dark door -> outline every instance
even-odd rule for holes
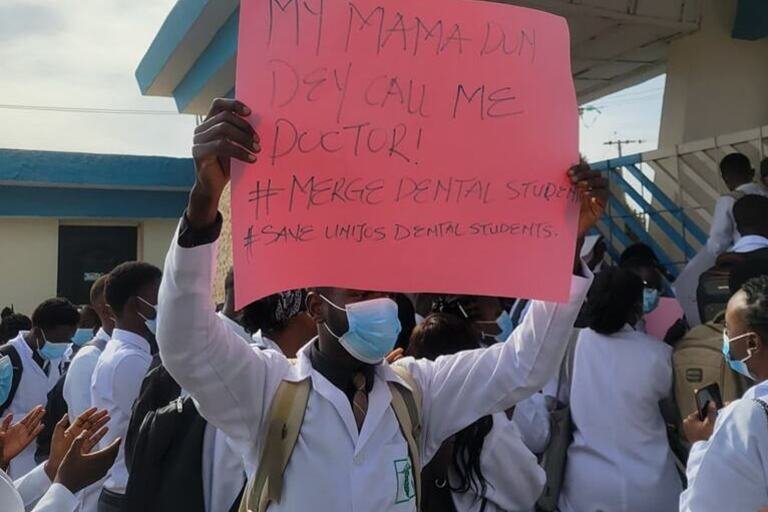
[[[67,226],[59,226],[58,277],[57,294],[68,299],[76,304],[88,304],[90,289],[94,281],[103,274],[107,273],[120,263],[137,259],[137,227]]]

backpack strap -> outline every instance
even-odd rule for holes
[[[8,395],[5,400],[0,406],[0,416],[2,416],[13,401],[21,380],[23,371],[23,367],[20,356],[16,348],[12,345],[6,344],[0,348],[0,357],[5,356],[9,356],[13,369],[12,384]]]
[[[422,467],[420,450],[421,430],[421,391],[412,376],[405,367],[398,365],[391,365],[392,370],[408,385],[410,389],[393,382],[388,383],[392,395],[391,406],[399,424],[402,433],[406,440],[408,446],[412,464],[415,485],[416,503],[416,510],[420,510],[422,489],[421,478]]]
[[[282,494],[283,474],[299,436],[308,402],[311,385],[309,378],[299,382],[281,381],[271,406],[267,434],[256,475],[246,492],[240,506],[240,512],[265,512],[270,502],[279,502]]]

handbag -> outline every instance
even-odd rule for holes
[[[566,373],[578,335],[579,329],[575,329],[568,348],[561,364],[558,378],[556,395],[553,399],[549,409],[550,425],[550,440],[542,456],[540,463],[546,474],[546,483],[542,494],[538,500],[536,508],[538,512],[557,512],[560,493],[563,483],[565,472],[567,453],[569,447],[573,440],[573,428],[571,414],[569,405],[560,401],[562,386],[569,385],[570,378],[566,378]]]

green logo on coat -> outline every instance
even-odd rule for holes
[[[410,459],[399,459],[394,461],[395,472],[397,480],[397,490],[395,502],[396,504],[410,501],[415,498],[416,491],[412,465]]]

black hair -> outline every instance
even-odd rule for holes
[[[644,284],[642,279],[630,271],[625,269],[612,267],[605,270],[597,275],[588,293],[586,307],[586,314],[588,326],[593,330],[601,334],[610,335],[621,330],[638,308],[638,304],[642,303]]]
[[[243,308],[241,322],[245,330],[251,334],[261,330],[265,333],[275,334],[281,332],[287,327],[289,322],[297,313],[306,311],[306,305],[307,291],[302,289],[288,292],[273,294],[253,302]],[[287,297],[292,304],[286,304]]]
[[[132,261],[123,263],[117,266],[109,275],[105,285],[105,295],[106,301],[115,313],[119,315],[122,314],[124,307],[130,298],[138,295],[139,291],[145,286],[161,280],[162,276],[161,270],[153,265],[145,262]]]
[[[406,355],[433,360],[442,355],[453,354],[460,351],[479,348],[479,342],[468,321],[449,313],[432,313],[424,321],[414,329]],[[451,466],[459,477],[459,484],[451,489],[456,492],[465,493],[471,489],[478,495],[485,495],[488,487],[488,483],[482,472],[480,459],[485,438],[493,427],[493,418],[489,415],[481,418],[455,435]]]
[[[32,327],[32,320],[23,314],[16,313],[12,313],[2,318],[0,322],[0,344],[3,344],[10,340],[14,339],[21,331],[29,331]]]
[[[89,297],[90,303],[92,307],[104,298],[105,288],[108,277],[109,274],[103,274],[95,281],[91,287]]]
[[[416,326],[415,309],[411,300],[404,293],[396,293],[393,297],[398,306],[398,314],[401,330],[396,343],[395,348],[407,349],[412,332]]]
[[[737,228],[740,233],[751,232],[756,229],[761,232],[768,231],[768,197],[755,194],[750,194],[742,197],[736,201],[733,207],[733,215]]]
[[[32,325],[41,329],[46,329],[55,328],[61,326],[72,326],[76,327],[79,323],[80,317],[78,310],[70,301],[64,298],[51,298],[41,303],[34,311],[31,318]]]
[[[732,268],[729,277],[729,288],[731,295],[739,291],[744,285],[748,281],[759,276],[768,275],[768,259],[756,259],[751,261],[749,260],[738,264]]]
[[[5,306],[0,313],[0,319],[3,319],[15,313],[14,312],[13,306],[9,307]]]
[[[743,285],[742,289],[746,295],[747,308],[746,315],[746,321],[749,326],[760,334],[764,342],[768,342],[768,276],[763,275],[749,280]]]
[[[761,163],[760,166],[760,174],[762,178],[768,177],[768,158],[764,158]]]
[[[730,153],[721,160],[720,165],[721,174],[725,177],[726,175],[741,178],[749,178],[752,172],[752,166],[748,157],[741,153]]]
[[[621,254],[619,260],[619,265],[623,266],[626,261],[633,260],[641,260],[649,263],[655,266],[659,265],[660,261],[651,247],[643,243],[638,242],[627,247]]]

